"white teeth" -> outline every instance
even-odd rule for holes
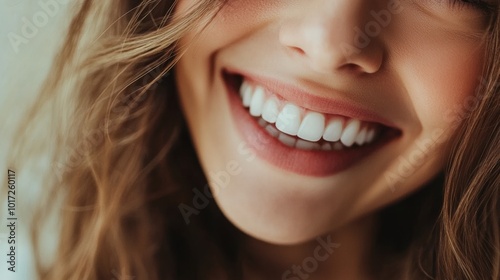
[[[320,145],[317,143],[315,143],[298,139],[295,145],[295,147],[300,149],[307,150],[320,149]]]
[[[301,121],[300,118],[300,107],[290,103],[285,106],[279,114],[277,118],[276,125],[277,129],[286,134],[294,136],[297,135]]]
[[[335,118],[331,120],[330,120],[325,130],[323,135],[323,139],[327,141],[334,142],[339,141],[342,135],[342,131],[343,121],[341,118]]]
[[[265,93],[263,88],[259,87],[257,87],[254,92],[250,103],[250,114],[255,117],[259,117],[262,113],[263,106],[265,101]]]
[[[324,115],[316,112],[310,112],[305,115],[300,126],[297,136],[302,139],[314,142],[320,140],[323,134],[324,128],[325,119]]]
[[[296,138],[293,137],[285,134],[284,133],[280,133],[280,135],[278,137],[279,140],[286,145],[292,147],[294,147],[296,142]]]
[[[361,124],[359,120],[353,119],[351,119],[347,124],[343,132],[340,140],[345,146],[349,147],[353,145],[355,141]]]
[[[258,122],[268,133],[290,147],[294,147],[307,150],[320,150],[329,151],[334,150],[338,151],[354,145],[355,143],[360,146],[373,142],[377,138],[378,132],[378,128],[370,124],[364,123],[356,119],[350,119],[338,116],[331,116],[326,123],[327,117],[322,113],[306,110],[292,103],[287,103],[282,107],[281,102],[274,95],[268,94],[264,88],[260,86],[256,86],[243,80],[239,91],[242,101],[244,107],[249,108],[250,116],[259,117]]]
[[[252,99],[253,91],[252,87],[251,86],[247,84],[244,88],[243,85],[241,90],[242,92],[243,106],[247,108],[248,106],[249,108]]]
[[[275,123],[277,119],[279,112],[278,103],[274,98],[270,98],[265,102],[262,113],[262,118],[268,122],[271,123]]]
[[[355,142],[356,144],[360,145],[364,144],[364,143],[366,140],[367,131],[366,127],[364,128],[360,131],[356,137]]]

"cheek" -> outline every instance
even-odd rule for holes
[[[416,112],[416,118],[422,130],[437,129],[449,130],[450,126],[458,122],[455,111],[464,111],[467,106],[467,100],[474,96],[476,87],[481,79],[481,74],[485,49],[481,42],[479,29],[467,30],[463,25],[451,24],[433,19],[416,12],[404,14],[405,19],[397,22],[386,42],[390,53],[390,66],[400,81],[402,86],[401,90],[410,100],[408,106]]]
[[[459,123],[466,110],[470,111],[469,100],[474,97],[475,90],[481,78],[482,56],[483,50],[468,44],[431,43],[424,45],[416,45],[417,51],[413,50],[410,56],[401,57],[403,67],[400,72],[404,81],[405,87],[423,129],[432,128],[438,128],[447,129]]]
[[[450,119],[450,112],[458,112],[464,110],[466,105],[465,102],[469,97],[474,95],[475,88],[480,78],[480,65],[469,61],[460,61],[460,57],[450,57],[455,61],[447,65],[443,65],[437,69],[428,72],[427,80],[421,81],[428,86],[423,86],[422,90],[426,94],[422,94],[422,98],[420,106],[421,117],[430,124],[447,126],[458,121],[453,115]],[[430,117],[427,120],[424,116],[426,115]]]
[[[220,51],[232,46],[247,37],[273,15],[276,8],[272,1],[256,0],[230,0],[221,9],[205,28],[199,28],[188,33],[180,41],[179,46],[186,47],[180,60],[176,65],[177,81],[185,89],[179,91],[183,95],[189,95],[184,98],[189,108],[196,108],[190,111],[201,112],[209,108],[208,104],[212,104],[212,107],[216,107],[209,93],[209,89],[213,89],[214,62],[214,58]],[[191,0],[181,0],[177,7],[175,12],[179,17],[189,11],[199,1]]]

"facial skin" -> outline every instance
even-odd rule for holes
[[[183,109],[203,168],[210,182],[217,203],[228,219],[244,232],[260,240],[275,244],[296,244],[312,240],[321,234],[349,232],[354,236],[362,229],[369,233],[363,225],[370,225],[370,214],[414,192],[442,170],[447,153],[445,148],[455,130],[452,110],[464,107],[465,100],[473,94],[479,80],[484,52],[478,35],[485,30],[486,18],[479,9],[471,7],[453,7],[446,1],[401,1],[325,0],[297,1],[230,0],[195,41],[193,33],[184,39],[190,46],[176,67],[177,83]],[[307,89],[323,89],[309,91],[311,95],[344,100],[369,108],[398,128],[402,135],[343,171],[327,176],[309,176],[276,167],[250,148],[249,142],[237,129],[240,120],[231,113],[228,94],[220,72],[227,66]],[[377,21],[372,12],[389,11],[391,18],[378,32],[372,31],[369,44],[352,52],[346,52],[345,46],[359,46],[356,29],[364,30]],[[213,174],[230,173],[228,184],[217,186]],[[177,8],[177,13],[182,13],[197,1],[183,0]],[[263,141],[256,138],[249,141]]]

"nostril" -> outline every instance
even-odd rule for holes
[[[356,64],[352,63],[348,63],[346,64],[341,66],[340,68],[350,72],[353,73],[355,73],[364,72],[363,68],[360,66]]]
[[[304,55],[305,53],[306,52],[302,49],[298,47],[290,47],[290,48],[292,51],[301,55]]]

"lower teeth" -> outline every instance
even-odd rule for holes
[[[285,145],[299,149],[309,150],[339,151],[349,147],[344,146],[341,142],[329,142],[321,140],[317,142],[312,142],[293,136],[280,132],[274,125],[270,124],[260,117],[258,120],[258,124],[266,130],[272,137],[276,138]]]

